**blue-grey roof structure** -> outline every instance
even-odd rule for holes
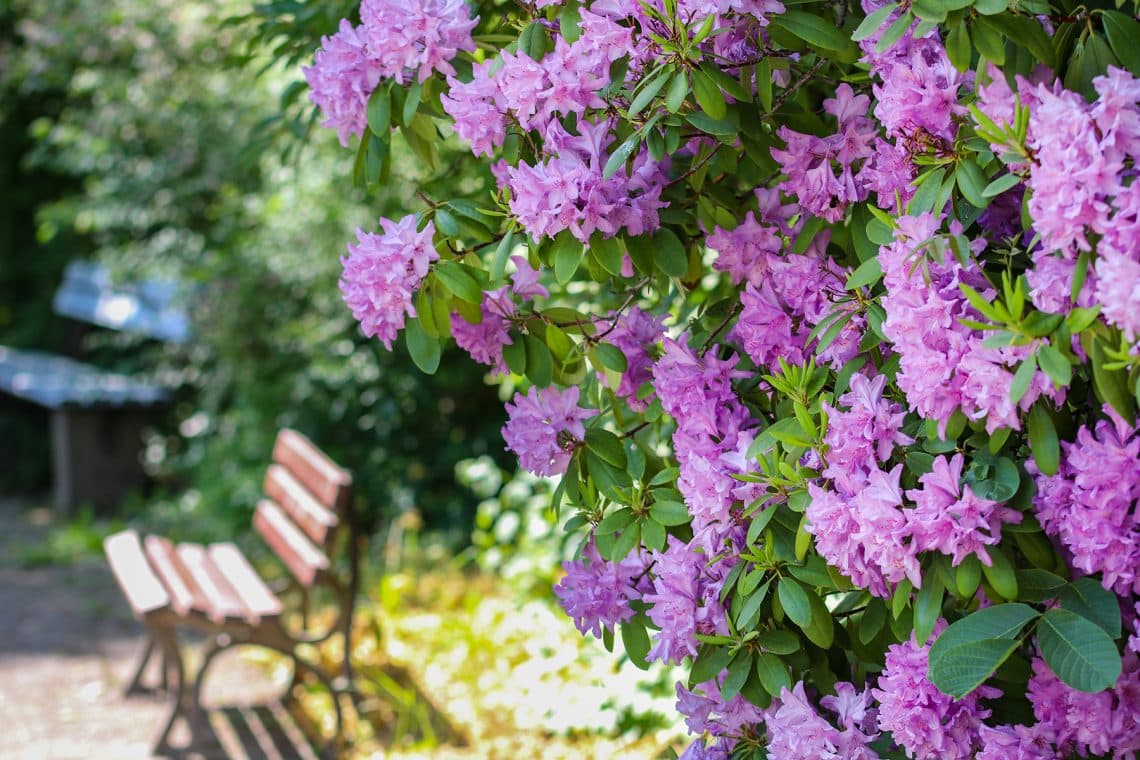
[[[185,292],[178,282],[165,280],[145,280],[131,284],[113,283],[108,269],[92,262],[77,260],[67,266],[63,282],[54,297],[53,306],[58,314],[113,329],[131,332],[164,341],[184,343],[191,338],[191,324],[183,304]]]
[[[61,356],[35,351],[21,350],[0,346],[0,390],[51,409],[57,409],[67,406],[91,407],[104,405],[113,406],[139,405],[148,406],[164,402],[170,398],[169,388],[131,376],[105,371]]]

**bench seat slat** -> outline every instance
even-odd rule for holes
[[[224,576],[241,600],[251,619],[255,623],[268,618],[277,617],[282,613],[282,605],[279,599],[264,582],[235,544],[227,542],[209,545],[208,553],[216,568]]]
[[[273,464],[268,469],[264,485],[265,493],[282,508],[303,531],[318,545],[327,547],[339,522],[337,515],[317,500],[294,474],[280,464]]]
[[[208,617],[219,623],[229,620],[242,620],[247,617],[241,599],[214,565],[205,547],[195,544],[178,544],[177,552],[188,572],[202,592],[208,605]]]
[[[186,567],[172,542],[163,537],[152,535],[146,537],[144,543],[146,555],[152,567],[172,598],[172,608],[183,617],[192,611],[207,614],[211,611],[206,596]]]
[[[104,542],[105,553],[114,575],[135,614],[141,618],[171,608],[171,599],[165,588],[148,563],[137,532],[128,530],[107,537]]]
[[[289,470],[316,498],[320,503],[336,511],[344,508],[352,480],[349,473],[335,464],[308,439],[296,431],[285,429],[279,433],[273,450],[272,459]]]
[[[305,587],[311,586],[315,581],[329,566],[327,555],[313,544],[309,539],[287,516],[277,504],[267,499],[263,499],[258,503],[253,522],[255,528],[289,569],[300,584]]]

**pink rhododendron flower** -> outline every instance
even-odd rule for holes
[[[603,627],[613,632],[617,624],[630,619],[635,614],[628,602],[639,598],[635,578],[644,571],[644,564],[634,554],[618,562],[611,562],[601,557],[591,537],[582,550],[581,559],[561,564],[567,575],[554,587],[554,591],[567,615],[573,619],[581,634],[591,633],[601,639]]]
[[[428,271],[431,262],[439,258],[433,246],[434,226],[430,221],[421,232],[416,232],[416,215],[409,215],[396,222],[386,219],[379,219],[384,234],[378,235],[357,230],[358,243],[348,245],[348,256],[341,259],[343,270],[339,283],[344,298],[365,335],[378,337],[388,350],[405,321],[405,315],[417,316],[412,301],[413,294]]]
[[[586,438],[583,421],[594,415],[596,411],[578,407],[579,389],[576,385],[562,391],[553,386],[544,388],[531,387],[526,394],[516,393],[512,403],[507,403],[508,420],[502,431],[508,449],[518,456],[520,465],[536,475],[545,476],[565,473],[574,449]]]

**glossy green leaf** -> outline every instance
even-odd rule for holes
[[[1112,640],[1100,626],[1066,609],[1050,609],[1043,615],[1037,629],[1037,640],[1043,659],[1060,679],[1074,689],[1085,692],[1098,692],[1113,686],[1121,674],[1122,666],[1120,656]]]
[[[788,10],[784,14],[771,17],[771,25],[780,27],[809,44],[826,50],[839,51],[847,47],[850,43],[850,38],[832,23],[818,15],[796,10]]]
[[[1107,590],[1092,577],[1080,578],[1065,586],[1060,590],[1059,601],[1062,608],[1067,609],[1097,624],[1113,639],[1120,638],[1122,630],[1120,603],[1117,596],[1111,591]]]
[[[430,375],[435,373],[440,363],[441,351],[439,340],[428,335],[422,326],[418,317],[408,320],[405,329],[405,341],[410,355],[414,363],[425,373]]]
[[[761,684],[766,691],[774,697],[778,697],[783,689],[791,689],[792,685],[787,665],[777,655],[767,652],[762,652],[756,656],[755,663],[756,671]]]
[[[650,506],[649,513],[654,520],[666,526],[674,526],[688,523],[691,517],[687,506],[683,503],[676,501],[658,501]]]
[[[1028,418],[1028,430],[1030,445],[1034,461],[1041,472],[1048,476],[1054,475],[1058,471],[1060,462],[1060,451],[1057,433],[1052,418],[1041,403],[1037,403],[1030,411]]]

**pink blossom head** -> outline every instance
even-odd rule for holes
[[[575,449],[581,444],[585,436],[584,420],[592,416],[594,411],[578,407],[579,388],[575,386],[562,390],[552,386],[545,388],[532,387],[526,394],[516,393],[512,403],[507,403],[508,420],[502,431],[508,449],[517,455],[521,466],[534,474],[542,476],[558,475],[565,472]]]

